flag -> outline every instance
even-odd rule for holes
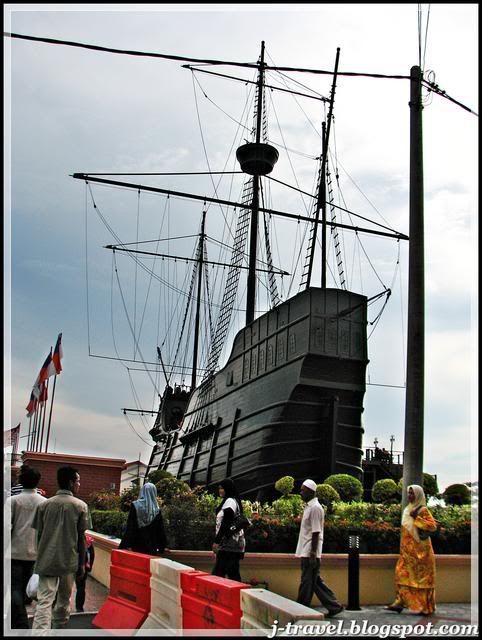
[[[18,441],[20,429],[20,422],[17,426],[7,431],[4,431],[4,448],[12,445],[13,451],[16,451],[18,445]]]
[[[43,403],[47,401],[48,397],[47,386],[47,382],[43,381],[40,385],[40,392],[38,400],[39,403]]]
[[[29,402],[26,408],[27,412],[27,417],[31,417],[35,412],[37,408],[38,402],[38,396],[35,395],[34,390],[32,390]],[[39,394],[37,395],[40,395],[40,388],[37,389],[39,389]]]
[[[50,377],[50,376],[55,375],[56,371],[55,367],[52,361],[52,347],[50,352],[44,362],[33,386],[33,392],[34,396],[38,399],[42,390],[40,385]]]
[[[61,359],[63,358],[63,351],[61,342],[62,338],[62,332],[58,336],[54,351],[52,358],[52,362],[55,369],[55,373],[58,374],[62,371]]]

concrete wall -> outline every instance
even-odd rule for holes
[[[241,574],[243,581],[248,582],[253,578],[268,582],[269,590],[292,600],[296,600],[300,574],[299,559],[292,554],[247,553],[241,564]],[[394,577],[394,569],[398,556],[393,554],[360,555],[360,605],[389,604],[395,596]],[[471,564],[472,556],[452,555],[437,555],[436,560],[437,575],[436,582],[436,601],[440,603],[471,602]],[[321,575],[343,604],[347,604],[348,558],[347,554],[323,554]],[[92,576],[104,585],[109,587],[110,552],[119,545],[119,539],[114,539],[92,532],[95,542],[96,559],[93,567]],[[164,556],[199,570],[211,572],[213,565],[213,553],[206,551],[171,551]]]

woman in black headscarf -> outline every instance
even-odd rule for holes
[[[242,529],[236,532],[231,532],[230,527],[233,523],[235,517],[243,513],[243,509],[241,500],[233,481],[230,479],[224,479],[219,486],[219,494],[223,499],[220,505],[216,510],[216,534],[212,549],[216,557],[216,561],[212,574],[221,577],[226,577],[241,582],[240,570],[239,567],[240,560],[244,557],[245,543],[244,531]]]
[[[145,483],[141,489],[138,500],[134,501],[131,505],[125,531],[119,545],[119,549],[129,549],[133,551],[150,555],[159,555],[163,553],[167,544],[162,515],[157,502],[157,493],[156,486],[151,483]]]

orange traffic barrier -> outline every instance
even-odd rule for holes
[[[150,577],[150,561],[154,556],[121,550],[113,550],[111,556],[110,581],[110,590],[109,595],[104,604],[91,623],[96,627],[103,629],[130,629],[134,630],[140,628],[149,614],[151,601]]]
[[[231,580],[210,575],[200,572],[191,572],[182,576],[180,581],[184,580],[183,591],[181,596],[183,629],[239,629],[242,614],[240,602],[240,591],[249,587],[249,585]]]

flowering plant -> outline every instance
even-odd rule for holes
[[[250,579],[248,584],[253,587],[260,588],[268,590],[268,582],[263,580],[259,580],[258,578],[254,577]]]

